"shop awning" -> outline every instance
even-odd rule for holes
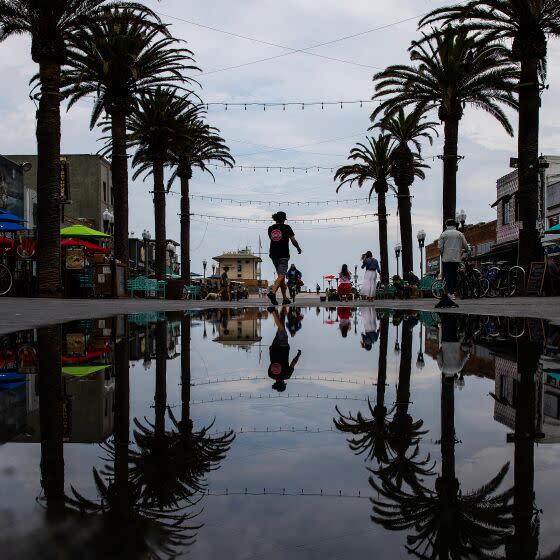
[[[514,196],[514,193],[510,193],[502,196],[497,199],[494,203],[490,205],[492,209],[502,202],[502,201],[507,202]]]
[[[544,231],[546,232],[543,233],[548,234],[560,234],[560,224],[556,224],[556,225]]]
[[[111,236],[104,233],[93,229],[83,225],[74,225],[68,227],[62,228],[60,233],[62,237],[79,238],[107,238]]]
[[[560,381],[560,370],[554,369],[556,370],[548,369],[543,369],[543,373],[549,376],[554,378],[559,381]]]
[[[99,365],[95,366],[66,366],[62,368],[62,374],[78,377],[84,377],[103,370],[107,369],[110,365]]]

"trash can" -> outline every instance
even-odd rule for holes
[[[181,279],[171,279],[167,281],[166,295],[166,299],[179,300],[183,299],[183,292],[185,284],[185,281]]]

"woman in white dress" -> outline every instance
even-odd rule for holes
[[[362,285],[361,294],[364,297],[369,301],[375,300],[378,274],[380,274],[380,269],[378,261],[373,256],[371,251],[367,251],[362,257],[362,264],[361,268],[365,269],[364,280]]]

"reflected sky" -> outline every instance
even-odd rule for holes
[[[13,557],[38,557],[52,545],[58,530],[76,535],[65,547],[95,542],[96,557],[165,557],[187,553],[202,558],[344,558],[375,553],[377,558],[554,558],[560,543],[556,530],[560,495],[556,478],[560,464],[560,327],[541,321],[339,308],[316,308],[211,310],[166,314],[155,313],[77,322],[3,336],[0,340],[0,468],[2,548]],[[127,538],[114,532],[119,523],[130,530]]]

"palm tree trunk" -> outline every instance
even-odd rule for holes
[[[154,430],[156,445],[163,446],[165,439],[165,416],[167,401],[166,383],[167,359],[167,321],[158,321],[156,324],[156,376],[154,402],[155,408],[155,423]]]
[[[400,228],[402,248],[402,266],[403,278],[406,278],[406,274],[413,270],[413,242],[411,216],[411,201],[409,185],[397,185],[398,189],[398,205],[400,221]]]
[[[378,364],[377,387],[376,407],[384,407],[384,399],[386,387],[387,363],[388,338],[389,326],[389,316],[383,316],[380,323],[380,340]]]
[[[181,401],[182,405],[181,414],[181,427],[186,430],[190,430],[190,403],[191,381],[191,365],[190,361],[191,329],[190,316],[186,315],[182,318],[181,327]]]
[[[129,352],[128,339],[126,338],[115,344],[115,395],[114,428],[113,432],[115,453],[114,460],[115,487],[117,512],[120,519],[126,519],[129,511],[129,449],[130,427],[130,396],[129,373]],[[128,324],[125,329],[128,331]]]
[[[128,197],[128,163],[126,141],[127,137],[126,126],[126,113],[122,111],[113,111],[111,117],[112,151],[111,171],[112,176],[114,211],[115,216],[114,237],[114,257],[123,263],[127,275],[129,268],[129,220]]]
[[[181,174],[180,178],[181,186],[181,215],[180,219],[181,229],[181,277],[185,282],[190,283],[190,209],[189,186],[190,174],[190,168],[187,173]]]
[[[538,215],[538,195],[539,185],[538,146],[540,100],[539,93],[538,68],[538,58],[522,59],[519,93],[519,121],[518,144],[518,179],[519,185],[517,199],[518,216],[521,226],[519,233],[519,250],[518,263],[528,271],[531,262],[540,260],[542,253],[542,248],[536,226]]]
[[[46,500],[47,518],[52,521],[58,521],[62,518],[65,508],[64,475],[64,461],[63,442],[64,432],[62,367],[61,362],[61,333],[60,326],[53,326],[39,329],[38,334],[39,366],[39,415],[41,438],[41,460],[40,464],[41,482]]]
[[[153,161],[154,188],[154,207],[155,229],[155,272],[157,280],[164,280],[166,275],[166,202],[164,184],[164,166],[162,162],[158,161]]]
[[[448,116],[444,122],[444,134],[445,136],[443,154],[443,226],[448,219],[455,219],[456,211],[457,177],[458,155],[458,140],[459,118],[452,116]]]
[[[36,130],[38,159],[37,174],[37,230],[38,240],[37,247],[38,281],[39,295],[43,297],[55,297],[62,294],[60,250],[61,195],[60,186],[60,149],[61,133],[60,110],[60,79],[61,67],[59,63],[49,60],[45,60],[39,63],[41,94],[37,116],[37,125]]]
[[[454,419],[454,378],[451,376],[442,375],[441,412],[441,444],[442,466],[442,478],[449,482],[455,480],[455,446],[456,442],[455,438]]]
[[[386,194],[383,192],[378,192],[378,210],[379,232],[380,259],[381,277],[382,283],[387,284],[389,283],[388,254],[387,218],[386,199]]]

